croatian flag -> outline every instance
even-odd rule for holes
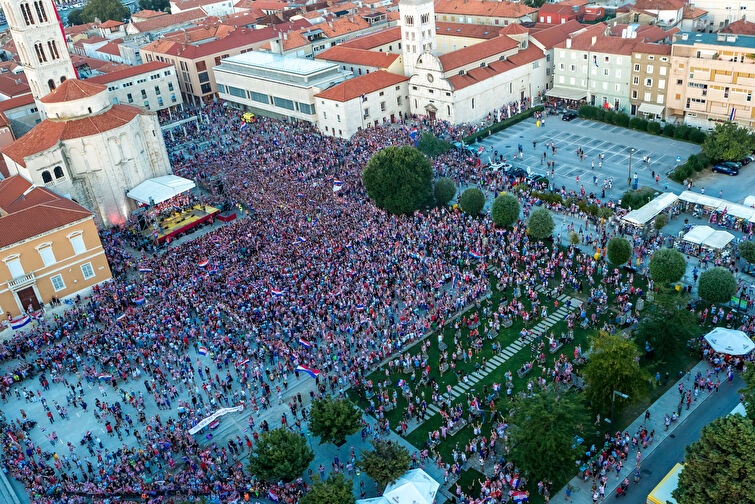
[[[335,179],[334,177],[333,182],[333,184],[339,186],[343,184],[343,182],[339,179]]]
[[[525,492],[519,491],[512,493],[512,498],[515,503],[518,503],[529,502],[528,496]]]
[[[108,381],[112,380],[112,375],[106,374],[102,374],[98,376],[98,380],[103,381]]]
[[[250,362],[251,361],[247,358],[237,364],[237,368],[238,367],[244,366]]]
[[[214,429],[218,428],[220,421],[220,419],[215,419],[215,420],[211,422],[208,426],[210,429]]]
[[[299,243],[304,243],[306,242],[306,238],[300,236],[300,237],[297,238]]]
[[[520,482],[519,478],[517,477],[512,477],[509,481],[510,486],[515,489],[518,489]]]
[[[248,123],[244,121],[241,126],[240,129],[241,130],[245,129],[248,125]]]
[[[469,254],[474,258],[480,260],[478,259],[482,259],[483,255],[475,251],[470,251]]]
[[[477,397],[474,397],[473,401],[472,402],[472,406],[478,411],[480,411],[480,408],[479,403]]]
[[[124,313],[119,316],[118,316],[116,320],[119,321],[123,320],[126,316],[128,314]]]
[[[480,146],[478,150],[478,155],[483,153],[484,151],[484,146]]]
[[[31,317],[27,315],[23,315],[16,318],[11,321],[11,327],[14,329],[18,329],[23,327],[32,321]]]
[[[198,353],[201,355],[207,355],[208,353],[208,352],[207,348],[203,346],[199,346],[198,349]]]
[[[209,264],[209,260],[205,259],[207,260],[202,261],[197,263],[198,266],[202,268],[207,267]]]
[[[306,196],[303,193],[299,192],[298,194],[297,192],[297,196],[301,198],[303,198]]]
[[[356,306],[356,310],[359,311],[364,311],[364,305],[362,304],[360,304]]]
[[[271,489],[269,489],[268,492],[268,496],[271,500],[275,502],[279,502],[279,498],[277,492],[277,490]]]
[[[145,303],[145,298],[144,296],[140,296],[136,298],[135,297],[134,302],[135,304],[140,305]]]
[[[303,365],[298,365],[296,369],[296,371],[304,372],[308,374],[313,378],[318,378],[316,377],[320,374],[319,370],[312,369]]]
[[[139,272],[146,273],[151,272],[154,270],[150,268],[139,268]]]
[[[311,346],[309,342],[308,342],[304,339],[300,337],[299,339],[298,337],[298,343],[303,346],[307,348],[311,348]]]
[[[416,126],[409,130],[409,135],[411,138],[416,140],[416,138],[418,134],[418,129]]]
[[[283,291],[271,288],[270,291],[270,292],[273,296],[280,297],[283,295]]]

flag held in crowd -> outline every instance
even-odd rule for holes
[[[125,319],[125,318],[127,314],[125,312],[116,318],[117,321],[121,321],[121,320]]]
[[[247,365],[247,364],[251,361],[247,358],[237,364],[237,367],[239,367]]]
[[[475,251],[470,251],[469,254],[475,259],[482,259],[483,255]]]
[[[106,374],[101,374],[98,376],[98,380],[103,381],[108,381],[112,380],[112,375]]]
[[[202,261],[197,263],[198,266],[202,268],[207,267],[209,264],[209,260],[206,259]]]
[[[276,297],[280,297],[283,295],[283,291],[277,289],[271,288],[270,291],[271,294]]]
[[[527,502],[529,501],[527,493],[522,491],[512,492],[512,498],[514,502],[518,504],[521,503]]]
[[[317,378],[321,371],[313,369],[303,365],[298,365],[295,371],[304,372],[308,374],[313,378]]]
[[[145,273],[152,272],[153,270],[152,268],[140,267],[139,270],[139,272]]]
[[[11,320],[11,325],[12,329],[18,329],[23,327],[29,323],[30,323],[32,319],[27,315],[24,314]]]
[[[134,299],[134,303],[138,305],[144,304],[145,302],[146,301],[144,296],[140,296]]]
[[[198,349],[198,353],[201,355],[207,355],[208,353],[208,352],[207,348],[203,346],[199,346]]]
[[[268,496],[270,499],[271,500],[275,502],[279,502],[279,498],[277,492],[277,490],[271,488],[271,489],[268,490]]]
[[[299,344],[307,348],[311,348],[311,346],[309,342],[308,342],[304,339],[300,337],[298,340]]]

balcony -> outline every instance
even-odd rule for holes
[[[18,290],[27,286],[34,284],[35,278],[33,273],[29,273],[23,276],[16,277],[8,282],[9,289],[14,290]]]

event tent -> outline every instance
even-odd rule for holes
[[[157,204],[170,199],[177,195],[190,190],[197,185],[191,180],[174,175],[166,175],[159,177],[148,179],[136,186],[127,193],[128,197],[138,202],[146,205],[153,204]]]
[[[704,336],[714,351],[730,355],[745,355],[755,349],[755,343],[745,332],[721,327],[717,327]]]
[[[695,226],[683,236],[683,240],[694,244],[716,249],[722,249],[734,239],[734,235],[728,232],[720,230],[715,230],[708,226]]]
[[[674,204],[678,199],[675,193],[667,192],[659,195],[649,202],[640,208],[632,211],[623,217],[624,221],[637,226],[643,226],[653,219],[664,210]]]
[[[394,482],[387,486],[381,497],[367,499],[357,500],[357,504],[432,504],[440,485],[437,481],[429,476],[423,469],[414,469],[408,471]]]

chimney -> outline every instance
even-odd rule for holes
[[[566,40],[566,48],[569,49],[571,48],[572,44],[572,38],[570,37],[569,36]]]
[[[595,44],[597,40],[597,36],[593,35],[591,39],[591,45],[594,45]]]

